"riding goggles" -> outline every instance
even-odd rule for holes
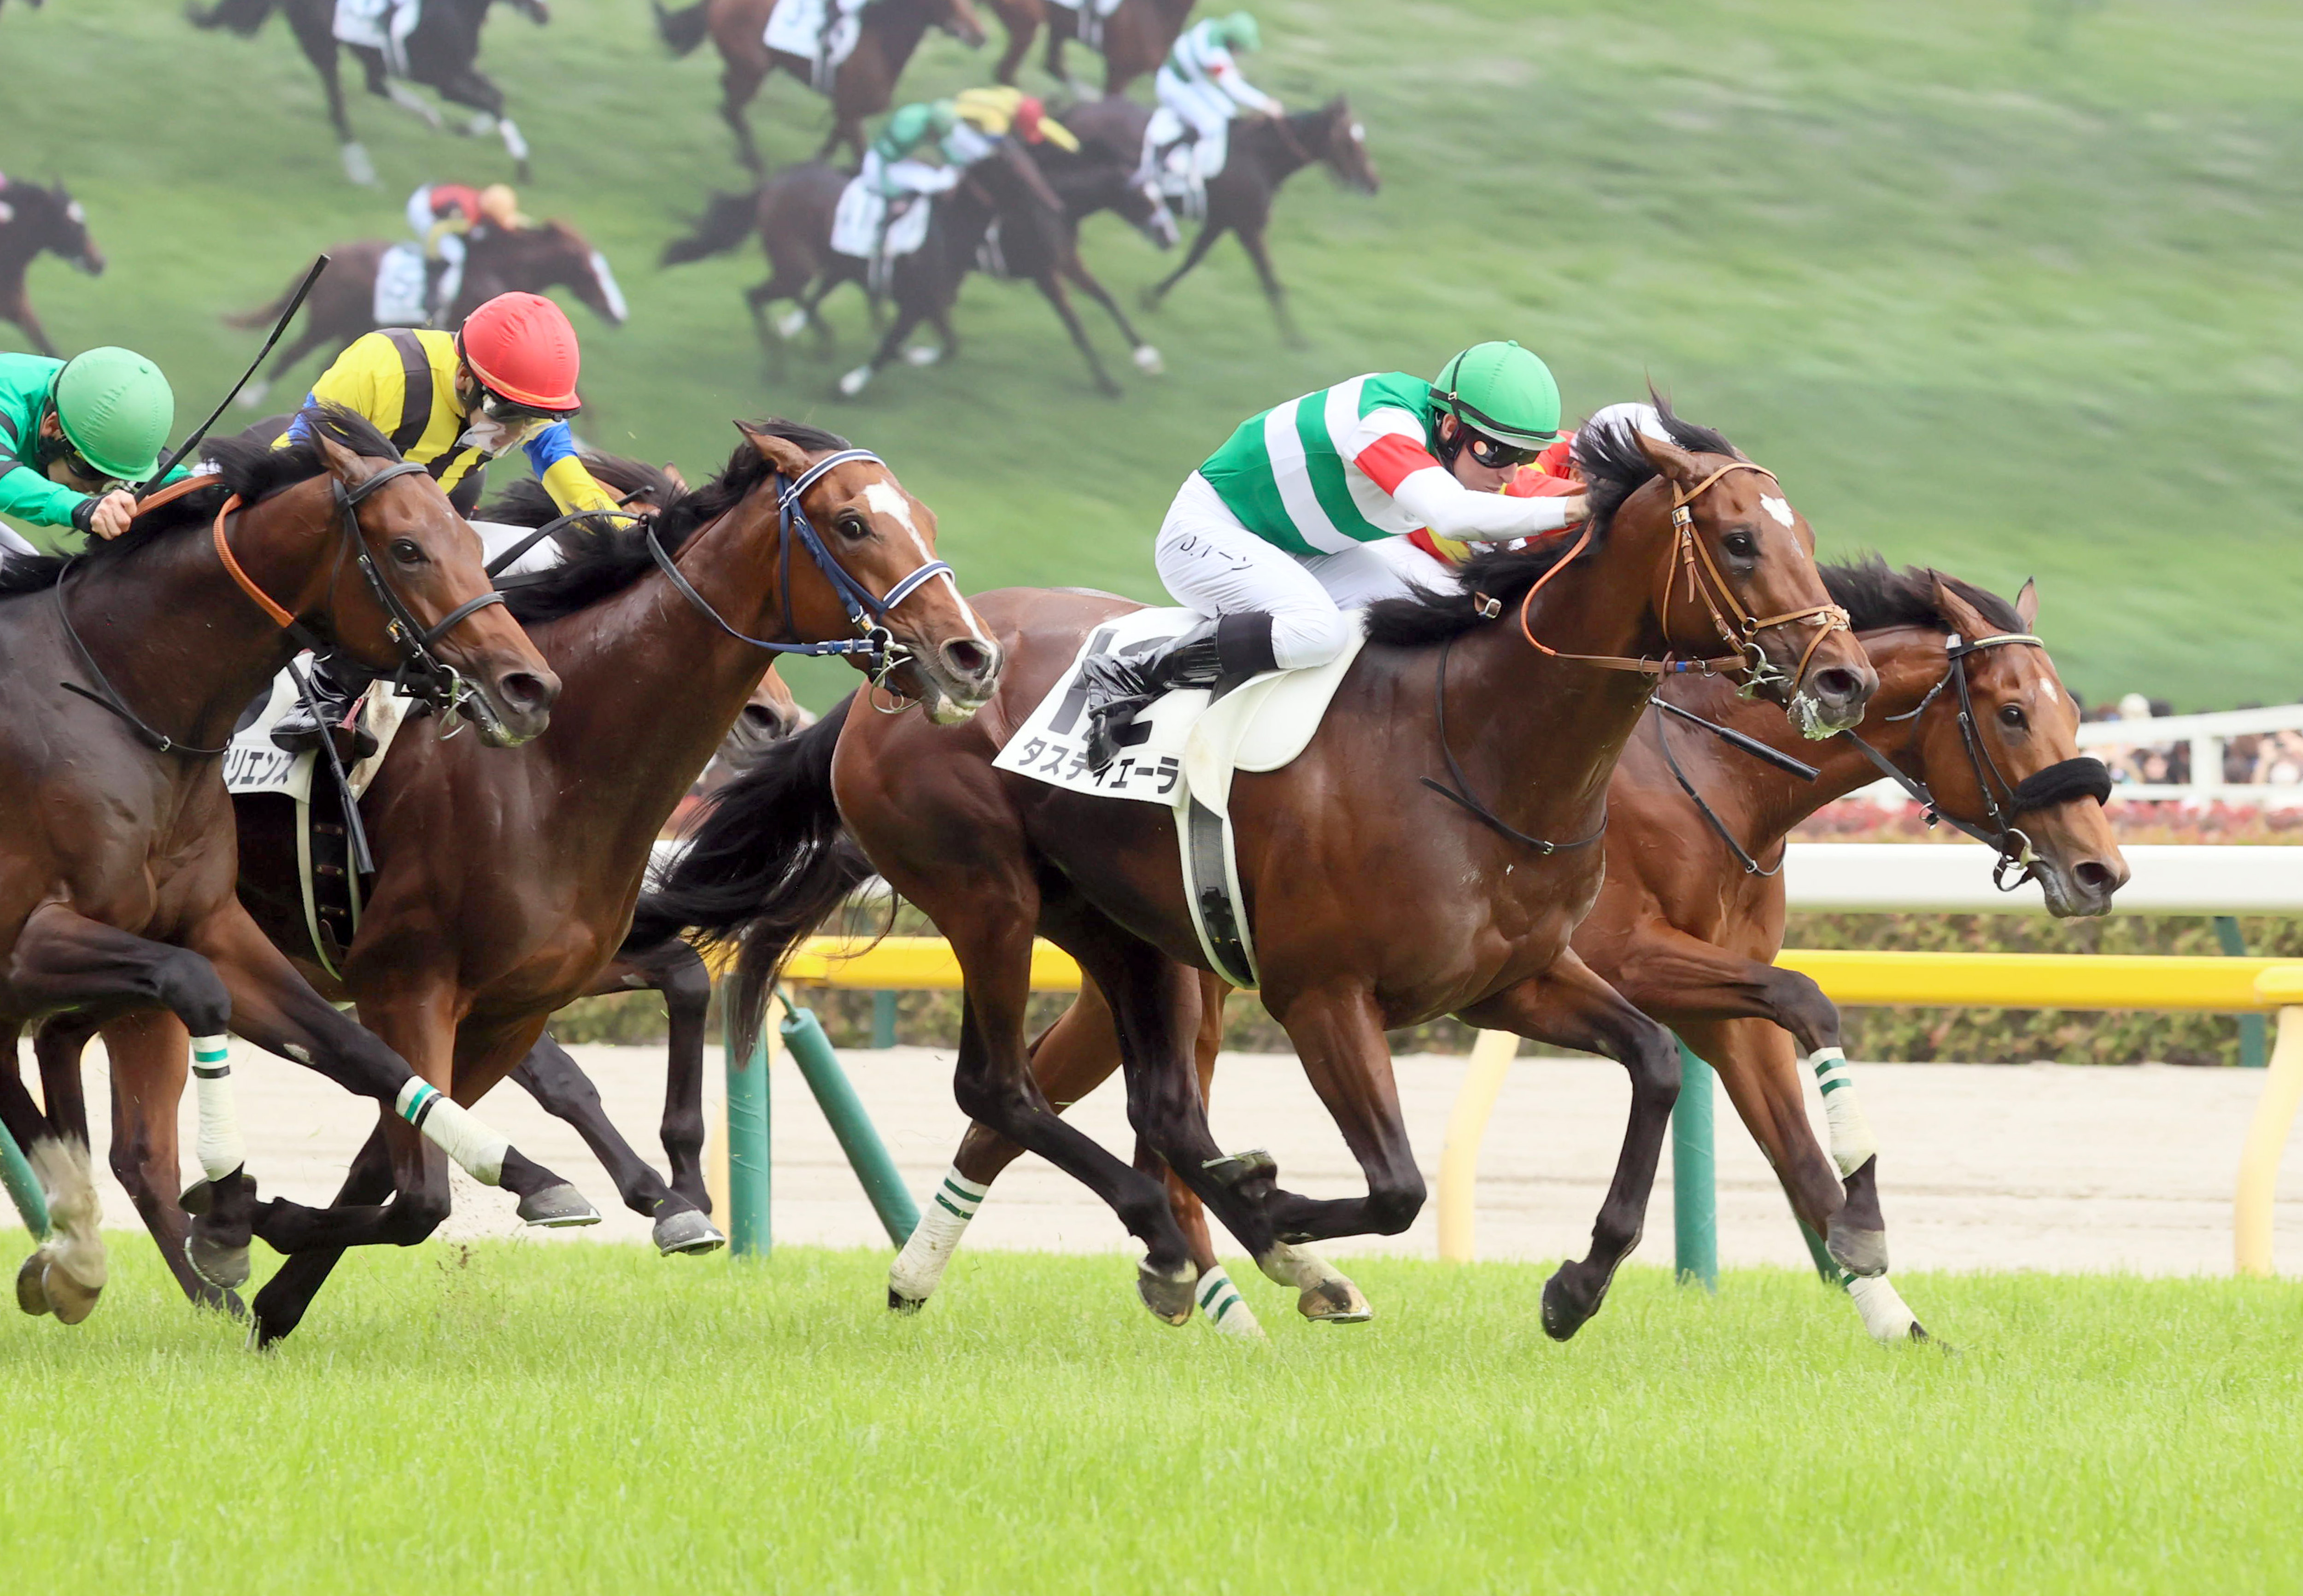
[[[1533,462],[1542,452],[1540,448],[1511,445],[1466,427],[1464,446],[1475,462],[1484,469],[1505,469],[1523,466]]]
[[[562,420],[574,412],[540,409],[508,399],[481,384],[476,410],[478,413],[510,428],[519,429]]]

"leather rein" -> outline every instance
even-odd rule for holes
[[[387,483],[426,469],[418,463],[402,460],[389,464],[350,489],[333,482],[334,524],[342,536],[338,549],[338,572],[348,551],[386,619],[386,634],[401,654],[393,686],[444,714],[454,712],[471,691],[460,674],[432,652],[441,638],[476,612],[504,602],[501,592],[485,592],[459,605],[429,629],[420,623],[381,571],[367,546],[358,519],[358,506]],[[60,683],[64,689],[91,700],[127,722],[137,739],[156,752],[194,758],[218,757],[230,747],[203,747],[184,743],[156,730],[134,712],[108,680],[72,624],[63,599],[73,557],[54,588],[60,623],[96,690],[70,682]],[[227,538],[226,521],[243,503],[236,493],[226,499],[212,522],[212,544],[224,570],[245,595],[303,648],[319,653],[328,644],[258,587],[239,562]],[[194,476],[140,501],[139,514],[209,485]]]

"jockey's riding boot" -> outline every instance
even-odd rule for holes
[[[275,724],[271,734],[274,745],[294,754],[319,748],[324,723],[333,741],[340,761],[348,766],[375,754],[378,746],[375,738],[354,722],[354,705],[374,679],[357,666],[331,655],[316,656],[308,675],[312,698],[320,712],[316,719],[312,706],[299,699]]]
[[[1086,757],[1091,770],[1101,771],[1118,756],[1125,734],[1138,715],[1165,692],[1184,688],[1211,688],[1211,701],[1220,698],[1253,676],[1277,669],[1272,639],[1272,616],[1262,611],[1224,615],[1189,629],[1156,654],[1135,660],[1118,655],[1093,655],[1083,667],[1082,679],[1089,689],[1091,730]]]

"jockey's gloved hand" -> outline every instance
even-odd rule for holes
[[[122,489],[116,489],[84,500],[72,511],[72,520],[76,528],[109,541],[129,528],[136,514],[137,502],[133,495]]]

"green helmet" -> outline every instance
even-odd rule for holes
[[[1514,342],[1488,342],[1466,349],[1448,362],[1432,385],[1437,413],[1454,414],[1460,424],[1511,446],[1537,449],[1557,440],[1562,402],[1555,379],[1543,361]]]
[[[1256,52],[1261,50],[1260,28],[1255,17],[1242,10],[1217,21],[1213,30],[1216,38],[1227,47],[1239,51]]]
[[[53,392],[56,418],[67,441],[89,465],[105,477],[139,483],[154,474],[173,419],[173,392],[156,365],[129,350],[108,346],[86,350],[70,360],[57,376]]]

